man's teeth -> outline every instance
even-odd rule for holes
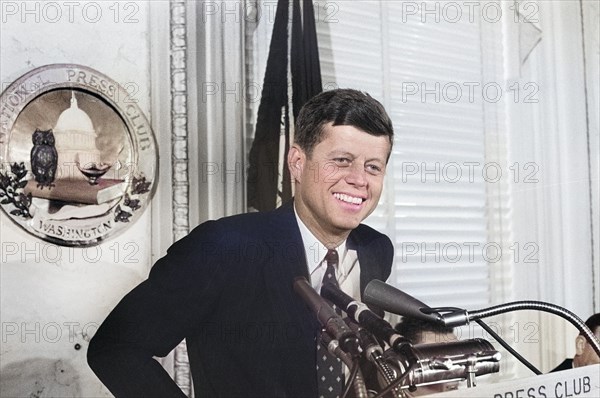
[[[335,192],[334,197],[340,200],[348,203],[357,204],[357,205],[362,203],[363,199],[362,198],[354,197],[344,194],[336,193]]]

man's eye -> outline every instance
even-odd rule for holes
[[[335,158],[334,160],[337,165],[340,166],[345,166],[350,164],[350,159],[346,158]]]
[[[372,174],[379,174],[382,172],[382,168],[376,165],[367,165],[366,168],[367,172],[368,172]]]

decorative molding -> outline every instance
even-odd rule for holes
[[[177,241],[189,233],[189,191],[188,122],[187,101],[188,95],[186,63],[187,59],[187,40],[186,36],[187,26],[186,2],[181,0],[171,0],[170,5],[170,70],[171,112],[172,188],[172,213],[173,221],[172,228],[173,240]],[[175,349],[174,360],[174,379],[177,384],[188,397],[193,396],[192,381],[186,343],[184,339]]]
[[[189,233],[189,194],[188,157],[188,131],[186,65],[187,56],[186,27],[186,6],[185,1],[171,0],[171,28],[170,33],[171,37],[170,60],[171,68],[170,73],[171,85],[172,163],[173,167],[172,174],[173,198],[173,234],[175,242]]]

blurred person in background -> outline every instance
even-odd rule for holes
[[[589,365],[600,364],[600,358],[585,337],[580,333],[575,340],[575,349],[576,347],[575,355],[572,359],[570,358],[565,359],[562,363],[552,370],[551,372],[555,372],[575,368]],[[600,339],[600,313],[596,313],[588,318],[585,323],[598,339]]]

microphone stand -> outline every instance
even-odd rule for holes
[[[383,397],[391,391],[392,391],[397,387],[399,387],[401,382],[410,374],[413,369],[415,365],[414,363],[407,368],[405,372],[400,375],[394,380],[386,387],[377,394],[374,398],[381,398]]]
[[[349,378],[342,395],[342,398],[346,398],[349,393],[351,385],[354,386],[355,396],[358,398],[368,398],[368,394],[365,382],[359,365],[358,358],[350,365],[352,365],[351,369]],[[346,355],[348,359],[349,357]],[[345,362],[347,365],[349,364]]]
[[[591,331],[579,317],[570,311],[560,306],[545,302],[526,300],[502,304],[479,310],[469,312],[463,309],[447,307],[435,308],[422,308],[421,311],[425,313],[437,313],[441,314],[441,321],[447,326],[458,326],[467,324],[471,321],[475,321],[479,324],[489,333],[505,348],[524,364],[537,374],[542,374],[538,370],[515,351],[502,339],[481,321],[482,318],[519,310],[536,310],[551,313],[559,316],[565,319],[575,326],[590,344],[596,353],[600,356],[600,343]]]
[[[382,348],[377,340],[365,329],[360,327],[358,323],[349,318],[345,318],[344,320],[357,335],[364,355],[366,359],[373,363],[378,374],[387,385],[396,379],[396,372],[387,364],[383,358],[383,353]],[[392,398],[406,398],[399,388],[392,390]],[[345,309],[348,313],[348,308]]]
[[[354,390],[356,398],[368,398],[368,395],[364,379],[358,363],[358,357],[354,360],[350,355],[342,350],[337,340],[333,339],[326,333],[322,333],[321,338],[321,344],[333,355],[334,355],[344,362],[345,365],[351,370],[349,379],[342,394],[342,398],[346,397],[348,394],[351,386],[354,386]]]

